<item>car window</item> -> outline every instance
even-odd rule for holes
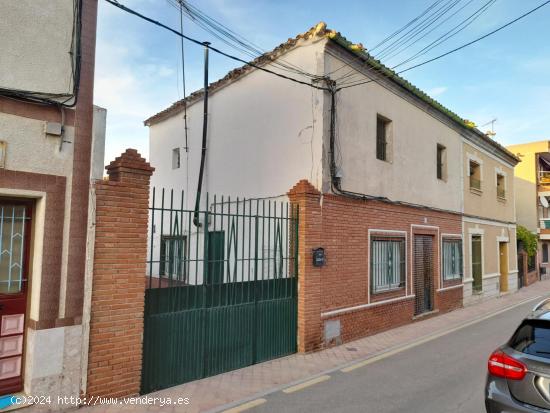
[[[550,324],[548,321],[536,320],[525,320],[516,331],[510,341],[508,345],[517,351],[527,354],[550,359]]]

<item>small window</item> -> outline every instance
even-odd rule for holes
[[[542,262],[544,263],[548,263],[548,255],[549,257],[548,250],[548,245],[547,243],[543,243],[542,246]]]
[[[180,167],[180,148],[174,148],[172,151],[172,169],[179,169]]]
[[[160,251],[159,276],[165,276],[173,280],[185,281],[186,277],[186,258],[187,240],[185,236],[161,235]]]
[[[390,135],[390,129],[391,121],[379,115],[377,117],[376,154],[378,160],[389,161],[388,152],[388,146]]]
[[[469,174],[470,188],[474,189],[481,190],[481,169],[480,164],[474,161],[470,160],[469,165]]]
[[[443,245],[442,258],[443,276],[443,280],[446,281],[454,280],[462,278],[462,244],[461,240],[443,240],[442,247]]]
[[[437,144],[437,178],[441,180],[446,180],[446,147],[440,144]]]
[[[377,238],[372,240],[371,245],[371,291],[375,293],[402,288],[405,284],[405,240],[402,238]]]
[[[503,199],[507,198],[506,197],[505,182],[505,176],[501,174],[497,174],[497,197]]]

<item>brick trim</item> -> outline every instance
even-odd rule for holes
[[[84,278],[85,274],[88,210],[90,183],[93,115],[93,97],[96,31],[97,22],[97,0],[82,0],[81,52],[80,80],[77,104],[75,114],[75,135],[74,142],[70,221],[68,261],[68,267],[65,302],[65,317],[69,319],[81,320],[83,311],[84,295]]]
[[[337,194],[322,194],[307,181],[300,181],[288,193],[291,202],[299,205],[299,293],[298,302],[299,314],[298,347],[300,352],[315,350],[321,347],[356,339],[414,321],[415,300],[414,295],[413,243],[415,234],[433,235],[434,262],[433,281],[434,308],[439,314],[462,306],[462,287],[438,292],[440,272],[440,234],[462,234],[462,219],[460,214],[389,203],[377,200],[354,199]],[[370,294],[370,250],[369,235],[406,239],[407,276],[407,288],[376,294]],[[320,268],[312,267],[311,248],[325,247],[326,265]],[[340,338],[324,337],[326,322],[340,322]],[[330,331],[335,332],[333,323]]]
[[[88,366],[87,375],[87,395],[92,396],[121,397],[139,394],[141,379],[142,347],[147,244],[149,205],[149,179],[154,169],[134,150],[128,150],[109,166],[110,179],[95,183],[96,199],[96,222],[91,307]]]
[[[44,229],[44,233],[48,235],[48,241],[43,243],[41,280],[39,308],[39,320],[29,319],[27,325],[33,329],[43,329],[56,327],[60,321],[58,320],[61,270],[64,216],[65,212],[65,198],[66,178],[61,176],[15,171],[0,169],[0,188],[46,192],[46,197]],[[31,279],[30,288],[33,288]]]
[[[0,113],[4,113],[16,116],[49,122],[61,122],[61,114],[60,109],[50,105],[44,105],[32,103],[2,96],[0,96]],[[70,126],[74,126],[75,118],[75,109],[65,108],[65,125]]]

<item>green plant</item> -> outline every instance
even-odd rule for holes
[[[537,235],[532,233],[523,226],[517,225],[517,240],[522,243],[524,249],[527,253],[529,257],[536,255],[538,247],[538,240]]]

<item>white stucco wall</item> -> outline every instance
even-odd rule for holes
[[[24,90],[47,93],[64,94],[71,92],[72,87],[71,46],[71,42],[73,31],[73,16],[74,0],[1,0],[0,5],[0,48],[1,52],[0,79],[0,88]]]
[[[301,179],[307,179],[320,188],[322,177],[322,92],[278,78],[270,74],[256,70],[230,85],[211,94],[209,101],[208,140],[203,191],[235,197],[265,197],[285,194]],[[150,127],[150,164],[157,169],[152,178],[152,186],[187,190],[189,205],[192,207],[197,186],[201,149],[203,113],[202,100],[190,106],[187,112],[189,152],[185,152],[184,121],[182,112]],[[284,55],[284,61],[295,64],[311,73],[318,73],[322,70],[324,41],[307,45]],[[181,169],[172,169],[172,150],[179,147],[181,154]]]
[[[387,198],[394,201],[401,201],[455,211],[462,211],[461,138],[458,133],[426,112],[376,82],[371,82],[365,85],[344,89],[337,93],[337,129],[336,133],[340,159],[341,187],[345,190]],[[376,136],[377,114],[391,120],[392,124],[391,128],[390,161],[378,160],[376,156]],[[446,180],[439,180],[436,175],[437,143],[446,147],[447,169]],[[339,58],[327,53],[326,62],[326,72],[331,72],[341,67],[345,63]],[[370,79],[356,71],[354,82]]]

